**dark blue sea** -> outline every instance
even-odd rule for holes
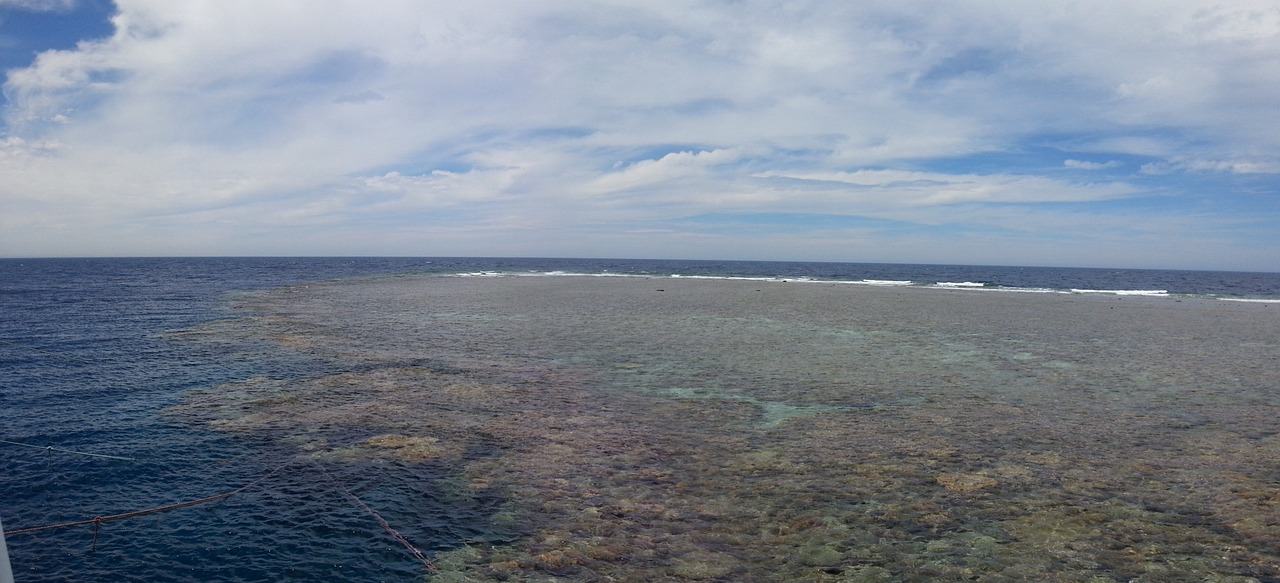
[[[237,299],[256,292],[336,280],[426,274],[478,276],[565,274],[837,282],[879,286],[956,288],[958,293],[1046,293],[1152,297],[1173,302],[1186,297],[1280,303],[1280,273],[968,266],[762,262],[571,259],[405,258],[133,258],[125,259],[0,259],[0,520],[8,531],[127,513],[250,488],[220,501],[140,517],[7,537],[16,581],[412,581],[428,576],[424,565],[346,493],[355,494],[429,557],[464,546],[472,538],[499,532],[490,519],[499,500],[442,495],[447,469],[428,464],[388,463],[323,468],[293,460],[295,453],[259,432],[240,434],[191,425],[164,413],[190,391],[255,379],[302,379],[342,373],[349,364],[306,350],[283,351],[259,338],[227,335],[215,341],[193,341],[189,330],[239,318]]]

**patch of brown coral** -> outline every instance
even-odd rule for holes
[[[1128,361],[1101,364],[1086,383],[1080,366],[1039,365],[1025,355],[992,364],[959,345],[943,355],[924,340],[888,355],[877,382],[813,382],[797,397],[771,385],[760,394],[781,400],[789,396],[821,403],[883,399],[888,405],[819,413],[763,426],[759,404],[744,399],[682,399],[644,391],[613,390],[607,374],[645,372],[644,365],[627,361],[612,372],[528,359],[493,334],[479,336],[448,371],[402,365],[385,354],[399,348],[369,348],[366,370],[286,382],[258,378],[195,392],[171,414],[221,430],[270,434],[330,463],[389,455],[410,462],[448,464],[469,488],[506,500],[492,520],[525,534],[513,542],[473,541],[465,548],[439,553],[440,581],[1097,581],[1101,580],[1246,581],[1248,576],[1280,577],[1280,509],[1273,475],[1280,453],[1272,426],[1280,410],[1269,404],[1199,403],[1191,415],[1178,408],[1155,411],[1115,403],[1120,397],[1095,393],[1108,379],[1132,377]],[[1040,377],[1060,391],[1076,390],[1072,400],[1031,395],[1016,405],[1001,402],[977,382],[1002,366],[1015,378]],[[310,331],[305,346],[350,350],[351,341]],[[1232,430],[1186,424],[1183,417],[1233,421]],[[1178,383],[1195,376],[1179,371]]]

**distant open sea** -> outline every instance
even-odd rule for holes
[[[290,461],[302,451],[384,446],[346,429],[295,440],[281,419],[259,426],[239,416],[249,404],[191,404],[187,396],[215,388],[233,392],[242,384],[287,383],[364,374],[393,358],[388,351],[344,359],[316,346],[324,331],[248,334],[230,328],[264,315],[251,306],[265,293],[339,281],[389,281],[405,277],[617,276],[695,280],[699,278],[784,285],[835,284],[872,287],[937,288],[935,295],[982,294],[995,300],[1038,294],[1162,302],[1214,300],[1255,303],[1258,310],[1279,310],[1280,273],[787,262],[489,258],[123,258],[119,259],[2,259],[0,265],[0,518],[6,532],[151,508],[251,487],[226,500],[125,520],[12,536],[6,541],[17,581],[412,581],[431,576],[421,563],[346,492],[356,495],[432,559],[481,539],[495,545],[529,535],[521,527],[494,523],[504,506],[501,494],[447,494],[458,479],[449,464],[362,459],[344,464],[322,457],[328,468]],[[739,580],[710,554],[704,567],[667,557],[674,580]],[[725,403],[771,411],[764,394],[735,393]],[[434,363],[430,354],[404,358],[401,363],[442,372],[458,363]],[[854,566],[811,564],[814,580],[831,575]],[[495,454],[473,443],[459,458],[471,461]],[[478,313],[451,317],[457,326],[485,326]],[[543,361],[566,367],[580,358],[539,353]],[[412,510],[404,500],[430,500],[431,517]],[[346,315],[337,310],[327,324],[320,318],[313,325],[343,327]],[[387,327],[410,326],[391,313]],[[481,338],[457,333],[458,346]]]

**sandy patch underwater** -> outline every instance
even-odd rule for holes
[[[1280,577],[1280,443],[1275,420],[1280,417],[1280,307],[1252,303],[744,281],[577,277],[404,277],[289,288],[248,295],[238,305],[252,316],[206,326],[191,337],[271,340],[283,351],[304,352],[332,363],[332,371],[289,378],[255,378],[193,391],[169,413],[177,419],[275,443],[335,469],[389,464],[430,467],[448,502],[476,509],[468,528],[483,524],[463,545],[414,541],[435,553],[436,581],[666,581],[1252,581]],[[398,520],[438,521],[440,517],[401,512]]]

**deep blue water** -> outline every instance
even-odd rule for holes
[[[132,458],[136,461],[92,457],[0,443],[0,519],[7,530],[109,515],[218,494],[249,483],[290,460],[271,444],[177,425],[159,413],[177,402],[184,391],[252,377],[295,378],[324,373],[334,364],[264,345],[178,341],[171,333],[194,325],[235,317],[227,302],[236,293],[331,279],[410,273],[597,273],[906,282],[916,285],[959,284],[991,290],[1121,290],[1240,299],[1280,299],[1280,274],[1136,270],[759,262],[545,259],[279,258],[206,258],[198,259],[0,259],[0,440]],[[214,504],[102,525],[95,542],[89,526],[10,537],[8,544],[18,581],[119,580],[149,581],[412,580],[423,572],[420,564],[311,466],[290,465],[242,494]],[[484,528],[485,501],[452,502],[431,487],[436,469],[391,465],[352,469],[337,478],[375,505],[381,500],[387,519],[427,552],[459,545],[476,529]],[[428,524],[411,517],[434,515]]]

